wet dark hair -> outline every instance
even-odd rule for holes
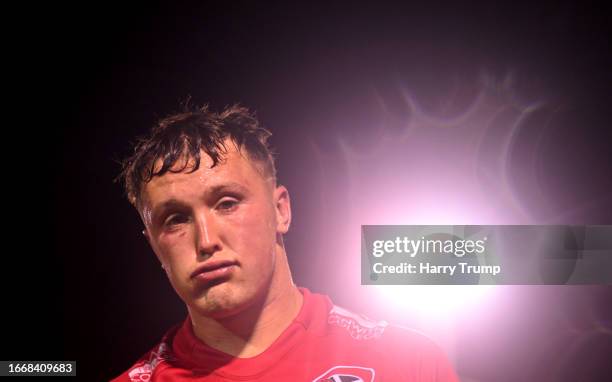
[[[241,152],[245,151],[250,159],[263,164],[266,175],[276,180],[276,172],[273,154],[267,142],[272,133],[261,127],[255,115],[246,108],[239,105],[228,106],[220,114],[210,111],[208,105],[196,108],[186,106],[184,111],[162,119],[155,124],[148,135],[139,138],[134,146],[133,154],[121,162],[122,170],[117,180],[123,181],[128,200],[138,209],[140,205],[142,187],[156,176],[160,176],[168,172],[178,173],[185,170],[192,158],[195,163],[189,172],[195,172],[200,166],[200,149],[213,159],[212,167],[216,166],[227,152],[224,141],[229,138]],[[173,167],[180,159],[184,165],[178,169]],[[156,170],[155,165],[158,160],[162,160],[162,167]]]

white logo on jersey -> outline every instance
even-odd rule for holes
[[[334,325],[341,327],[346,328],[353,339],[360,340],[365,340],[375,338],[379,338],[383,333],[388,324],[386,321],[382,321],[376,322],[364,316],[358,315],[337,306],[334,306],[330,312],[328,318],[328,323]]]
[[[153,371],[161,361],[167,360],[167,356],[166,352],[167,348],[166,344],[162,342],[157,349],[157,351],[153,351],[148,359],[145,363],[138,366],[129,371],[128,376],[132,382],[145,382],[150,380]]]
[[[313,382],[374,382],[375,371],[371,368],[356,366],[334,366],[313,380]]]

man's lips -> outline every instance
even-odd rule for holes
[[[237,262],[228,260],[219,260],[207,262],[199,267],[191,274],[191,278],[196,279],[200,281],[209,282],[215,279],[229,275],[232,271]]]

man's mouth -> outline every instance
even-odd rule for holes
[[[210,284],[216,282],[223,281],[222,278],[229,278],[236,267],[237,263],[233,261],[225,260],[220,260],[216,261],[208,262],[207,263],[199,267],[191,274],[191,278],[201,283]]]

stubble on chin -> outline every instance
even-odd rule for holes
[[[228,316],[240,311],[244,302],[240,302],[240,298],[235,291],[225,285],[215,285],[202,291],[191,306],[189,310],[193,310],[199,315],[212,318],[220,318]]]

